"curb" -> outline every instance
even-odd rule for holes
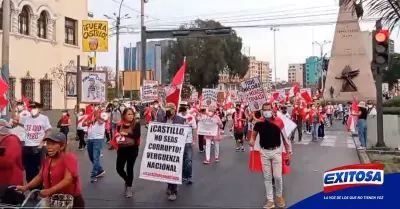
[[[368,155],[366,150],[360,150],[356,149],[359,159],[360,163],[363,164],[367,164],[371,163],[371,162]],[[356,140],[356,138],[352,136],[352,138],[355,144],[357,144],[355,140]]]

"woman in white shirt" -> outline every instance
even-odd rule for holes
[[[23,163],[25,170],[26,182],[30,182],[39,172],[39,169],[41,165],[41,161],[44,156],[44,151],[42,148],[44,144],[43,139],[51,133],[52,128],[49,121],[48,117],[40,113],[41,104],[34,102],[30,103],[30,116],[20,117],[19,122],[26,130],[26,136],[24,145],[23,150]]]
[[[105,171],[101,165],[100,159],[101,157],[101,152],[103,145],[105,142],[105,137],[106,123],[108,119],[108,114],[104,112],[96,111],[95,110],[94,114],[94,119],[90,121],[88,119],[84,125],[88,127],[87,132],[87,145],[88,155],[91,162],[93,166],[91,174],[91,181],[92,183],[96,182],[98,177],[104,177]]]
[[[84,109],[80,109],[78,113],[76,114],[77,118],[77,134],[79,141],[79,145],[78,150],[82,150],[85,148],[86,148],[85,136],[87,131],[87,127],[82,125],[84,124],[84,123],[87,118],[87,115],[85,115],[85,111]]]

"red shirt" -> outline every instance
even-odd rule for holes
[[[62,116],[61,120],[61,124],[65,125],[63,124],[69,124],[69,118],[70,120],[69,116],[65,115],[67,116]]]
[[[23,185],[24,180],[23,175],[22,154],[22,150],[20,140],[17,136],[13,135],[9,135],[4,137],[0,144],[2,146],[6,148],[4,156],[0,156],[0,185]]]
[[[70,153],[65,153],[62,157],[54,166],[50,168],[51,176],[51,187],[49,180],[49,164],[51,158],[47,157],[44,162],[42,166],[42,170],[43,184],[45,189],[48,189],[56,185],[64,179],[65,171],[68,170],[71,174],[74,180],[72,184],[63,190],[56,193],[63,194],[70,194],[76,196],[81,194],[81,186],[79,178],[78,165],[77,159],[74,154]]]

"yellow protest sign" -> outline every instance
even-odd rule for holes
[[[87,20],[83,20],[82,23],[82,47],[84,52],[107,52],[108,50],[108,21]]]

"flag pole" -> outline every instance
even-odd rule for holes
[[[179,91],[179,98],[177,106],[177,109],[180,104],[181,102],[181,97],[184,81],[185,83],[185,79],[183,79],[183,82],[181,87]],[[184,56],[183,64],[185,65],[185,69],[184,73],[183,78],[185,78],[186,68],[186,56]]]

